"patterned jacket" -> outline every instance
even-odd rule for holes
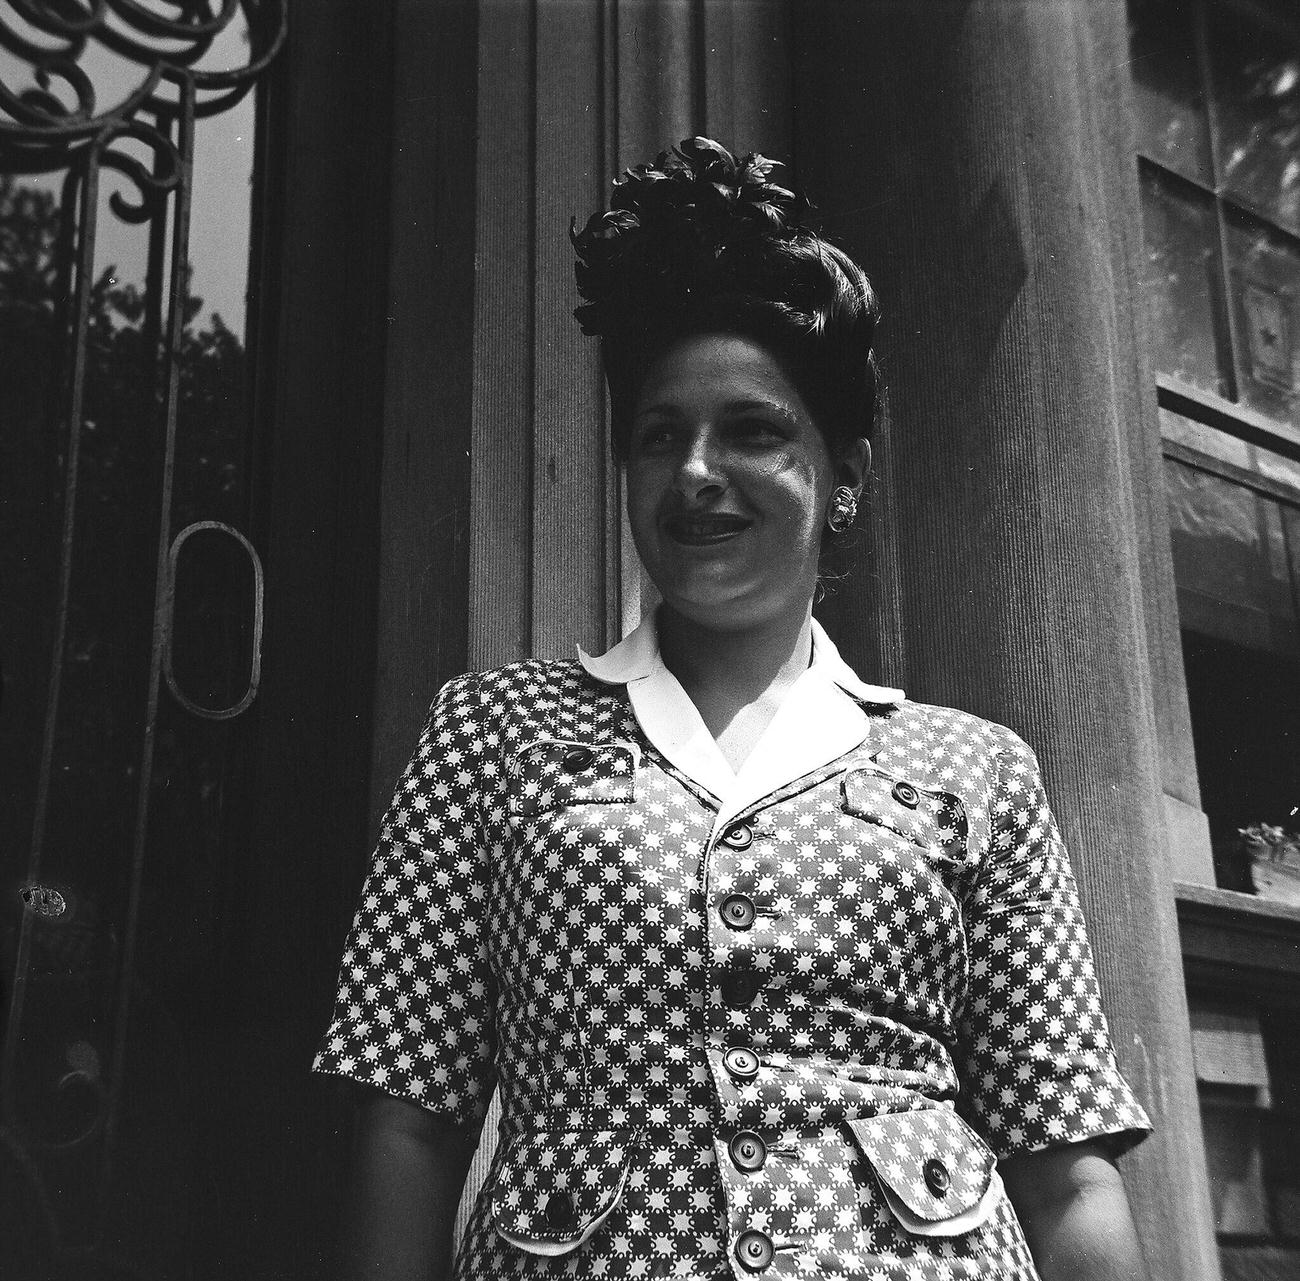
[[[816,627],[813,659],[739,773],[733,774],[683,690],[661,664],[651,621],[602,658],[518,664],[454,680],[441,691],[389,810],[343,959],[335,1014],[314,1066],[387,1091],[458,1122],[480,1121],[496,1085],[502,1102],[498,1147],[459,1251],[459,1281],[560,1276],[726,1278],[828,1276],[886,1281],[1037,1276],[995,1168],[1003,1156],[1104,1135],[1126,1147],[1149,1127],[1114,1062],[1071,871],[1029,749],[1010,730],[860,682]]]

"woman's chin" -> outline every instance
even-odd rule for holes
[[[699,629],[719,633],[733,633],[764,625],[791,609],[791,601],[773,599],[769,593],[749,591],[736,584],[713,583],[702,589],[659,590],[661,598],[666,606]]]
[[[748,589],[751,585],[737,580],[735,575],[726,573],[705,572],[688,574],[677,574],[653,579],[661,597],[685,614],[715,608],[724,609],[751,594]]]

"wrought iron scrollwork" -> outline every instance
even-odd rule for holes
[[[15,86],[0,82],[0,125],[0,142],[37,151],[58,144],[88,143],[111,123],[137,119],[143,111],[172,111],[188,92],[192,97],[197,118],[225,110],[250,89],[277,54],[285,37],[288,17],[284,0],[139,0],[8,0],[9,14],[0,9],[0,45],[30,72],[30,84]],[[111,105],[103,106],[83,61],[97,46],[140,68],[140,80]],[[242,12],[249,34],[248,56],[229,67],[214,69],[198,66]],[[75,98],[68,104],[54,89],[60,82]],[[177,92],[174,97],[163,91],[170,84]]]

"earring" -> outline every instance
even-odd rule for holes
[[[827,518],[827,525],[833,533],[843,533],[851,526],[857,514],[858,499],[853,490],[842,485],[835,488],[832,494],[830,508]]]

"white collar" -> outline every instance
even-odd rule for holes
[[[738,773],[732,770],[684,689],[661,660],[654,614],[650,613],[630,635],[602,656],[593,657],[578,649],[579,662],[590,675],[606,684],[624,684],[642,732],[667,760],[718,798],[720,805],[714,831],[723,827],[750,804],[861,745],[870,729],[870,720],[858,702],[891,706],[904,700],[903,691],[864,683],[857,677],[816,620],[812,620],[813,661],[788,692],[775,716]]]
[[[656,668],[663,666],[660,655],[655,611],[650,611],[634,630],[602,655],[591,656],[578,645],[577,650],[580,663],[591,676],[606,684],[625,684],[650,676]],[[812,643],[812,660],[809,670],[821,668],[834,683],[853,697],[876,705],[894,705],[905,700],[904,690],[875,685],[862,681],[844,659],[819,622],[814,617],[811,621]]]

